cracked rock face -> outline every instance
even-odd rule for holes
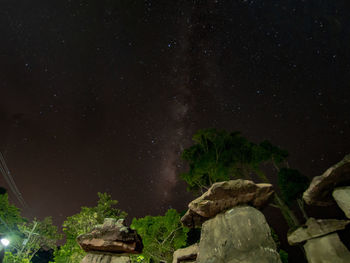
[[[304,201],[308,204],[311,205],[326,206],[334,204],[334,201],[332,197],[332,193],[335,187],[344,186],[350,185],[350,154],[345,156],[343,160],[326,170],[321,176],[317,176],[313,178],[308,189],[304,192],[303,197]]]
[[[249,180],[237,179],[239,180],[233,180],[215,183],[201,196],[194,200],[188,205],[189,209],[180,221],[187,227],[193,227],[200,226],[205,221],[228,209],[232,208],[239,205],[245,205],[247,204],[258,208],[266,205],[274,192],[271,184],[256,184]]]
[[[92,251],[103,252],[108,252],[118,254],[126,253],[131,254],[137,254],[141,253],[143,247],[141,237],[133,230],[129,228],[124,225],[124,219],[117,220],[110,218],[105,218],[103,225],[98,225],[89,233],[78,236],[77,240],[82,249],[88,252]]]
[[[203,223],[202,227],[202,231],[197,259],[197,263],[249,263],[281,263],[280,257],[276,249],[276,245],[273,240],[270,229],[263,214],[258,210],[249,206],[242,206],[233,208]]]

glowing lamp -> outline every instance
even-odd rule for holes
[[[4,238],[3,237],[0,241],[3,246],[5,247],[9,245],[10,243],[10,241],[8,239]]]

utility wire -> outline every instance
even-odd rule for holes
[[[11,190],[14,194],[23,207],[27,207],[26,203],[23,198],[22,195],[19,190],[15,183],[15,182],[7,166],[4,158],[2,153],[0,151],[0,171],[3,175]]]

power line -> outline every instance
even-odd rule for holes
[[[4,158],[2,153],[0,151],[0,171],[3,175],[5,179],[11,190],[23,207],[27,207],[26,203],[23,198],[22,195],[19,190],[7,166]]]

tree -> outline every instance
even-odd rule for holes
[[[15,206],[10,204],[8,200],[8,194],[6,193],[0,195],[0,233],[8,234],[9,235],[17,231],[17,224],[21,223],[25,220],[20,215],[20,210]]]
[[[58,250],[54,254],[54,258],[56,263],[79,263],[85,255],[85,252],[81,249],[76,240],[79,235],[90,232],[94,226],[98,224],[102,224],[105,218],[113,218],[117,219],[124,218],[128,215],[126,213],[114,207],[119,202],[116,200],[112,200],[111,196],[106,193],[98,193],[99,200],[96,207],[82,207],[80,213],[74,215],[69,217],[64,221],[63,226],[63,231],[66,237],[66,243]]]
[[[130,227],[138,232],[137,233],[141,236],[144,246],[142,255],[145,262],[158,262],[163,261],[168,262],[172,262],[172,257],[175,250],[186,245],[187,233],[190,229],[183,227],[180,221],[180,214],[174,209],[169,209],[164,216],[148,216],[138,219],[134,218]]]
[[[241,178],[247,179],[251,179],[253,174],[257,175],[263,182],[270,182],[261,168],[264,164],[271,163],[278,171],[286,161],[288,155],[287,151],[281,149],[273,145],[269,141],[264,141],[259,144],[252,143],[245,138],[238,132],[229,133],[226,131],[219,131],[215,129],[205,129],[197,131],[193,137],[195,144],[183,151],[182,158],[189,163],[189,171],[180,175],[181,178],[187,182],[189,191],[202,192],[210,187],[215,182]],[[276,193],[275,196],[275,205],[280,209],[288,224],[292,228],[300,225],[299,221],[292,211]]]
[[[56,226],[52,224],[52,220],[51,217],[47,217],[41,221],[35,219],[31,222],[24,222],[18,225],[18,232],[15,234],[10,236],[11,242],[11,248],[13,252],[12,254],[8,253],[5,257],[5,261],[12,262],[14,259],[14,262],[26,262],[26,260],[30,261],[40,249],[44,247],[50,249],[56,249],[56,243],[62,236],[58,232]]]
[[[310,182],[308,178],[300,173],[298,170],[287,168],[281,168],[278,173],[278,183],[281,193],[282,198],[286,204],[291,205],[295,200],[299,207],[302,212],[305,220],[309,219],[304,209],[304,203],[302,197],[303,192],[308,188]]]

